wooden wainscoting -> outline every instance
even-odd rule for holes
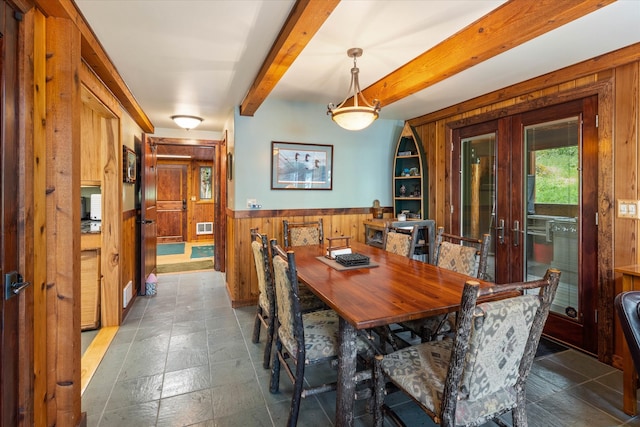
[[[233,307],[245,306],[255,304],[259,294],[253,255],[250,248],[250,230],[257,227],[261,233],[267,234],[269,239],[276,238],[279,244],[283,244],[283,219],[294,222],[323,220],[324,237],[351,236],[355,241],[364,242],[364,220],[371,218],[370,208],[342,208],[335,209],[284,210],[280,211],[246,211],[228,212],[227,229],[227,286]],[[385,208],[384,212],[385,217],[392,218],[392,208]]]

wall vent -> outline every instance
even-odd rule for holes
[[[202,222],[196,224],[196,235],[202,235],[213,234],[213,222]]]
[[[133,286],[132,281],[129,281],[127,285],[125,287],[123,291],[123,308],[126,308],[131,300],[133,296],[132,292],[132,288]]]

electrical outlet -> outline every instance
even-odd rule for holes
[[[247,203],[247,208],[254,208],[256,206],[257,202],[257,200],[255,199],[246,199]]]

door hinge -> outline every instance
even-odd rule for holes
[[[594,315],[595,322],[597,325],[598,321],[598,311],[596,308]]]
[[[599,224],[599,213],[596,212],[595,215],[595,225],[598,226]]]
[[[600,115],[596,114],[595,119],[595,127],[598,128],[599,126],[599,116]]]

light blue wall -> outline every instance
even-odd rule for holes
[[[401,121],[379,119],[363,131],[347,131],[336,125],[326,114],[326,106],[316,104],[266,101],[253,117],[240,116],[235,110],[233,143],[234,159],[233,181],[228,184],[233,185],[234,201],[231,208],[235,210],[247,210],[246,199],[256,199],[263,209],[340,208],[345,207],[370,207],[375,199],[380,200],[382,206],[391,206],[392,159],[396,144],[404,125]],[[333,190],[271,190],[271,141],[333,145]]]

